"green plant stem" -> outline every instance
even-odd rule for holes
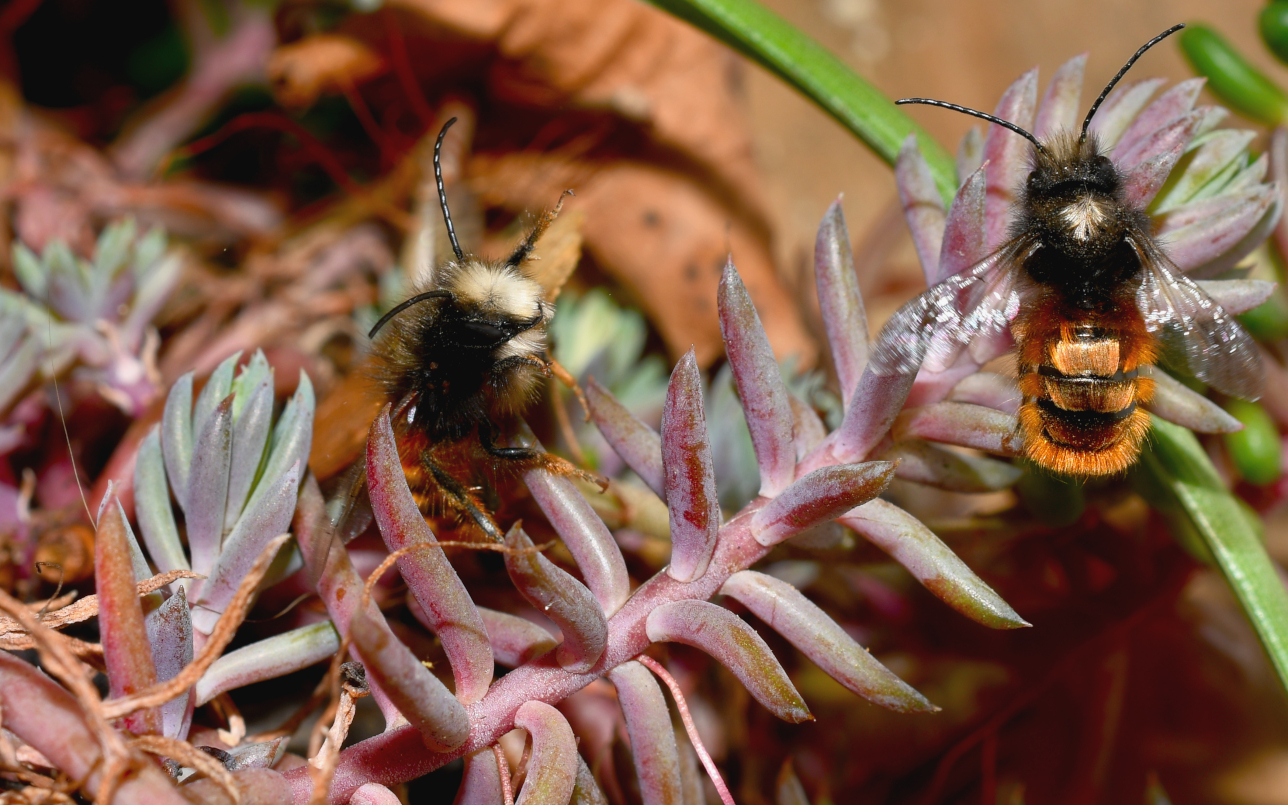
[[[810,37],[753,0],[649,0],[657,6],[686,21],[778,76],[835,118],[891,166],[908,134],[914,131],[946,205],[951,202],[957,188],[954,161],[941,146],[883,94]]]
[[[1189,528],[1200,537],[1226,579],[1259,637],[1284,687],[1288,691],[1288,592],[1262,542],[1260,523],[1225,487],[1193,433],[1181,427],[1152,416],[1151,448],[1142,455],[1141,468],[1150,476],[1149,481],[1167,491],[1176,506],[1159,506],[1170,518],[1183,517],[1188,521],[1177,525]]]

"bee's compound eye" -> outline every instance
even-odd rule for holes
[[[466,321],[460,323],[460,333],[459,340],[461,344],[471,346],[488,346],[504,342],[512,338],[513,333],[495,324],[483,321]]]

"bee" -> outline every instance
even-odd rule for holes
[[[588,475],[570,463],[535,448],[510,446],[523,413],[538,396],[541,382],[552,375],[552,360],[546,355],[546,329],[555,309],[545,298],[545,289],[524,270],[538,241],[561,210],[567,190],[504,261],[486,261],[464,254],[457,239],[442,179],[441,148],[454,117],[441,128],[435,146],[433,164],[441,209],[455,259],[438,266],[428,284],[383,315],[368,332],[373,343],[374,375],[384,400],[393,406],[391,416],[407,481],[423,512],[435,515],[451,515],[474,522],[492,541],[504,540],[483,496],[500,478],[539,468],[566,475]]]
[[[933,371],[947,368],[974,343],[983,345],[1010,330],[1017,344],[1018,383],[1022,398],[1018,425],[1028,459],[1062,475],[1094,476],[1121,473],[1136,460],[1150,425],[1142,406],[1151,401],[1155,383],[1140,370],[1158,362],[1189,374],[1228,395],[1253,400],[1260,396],[1262,375],[1256,346],[1244,328],[1176,267],[1155,238],[1145,209],[1124,200],[1124,176],[1088,129],[1099,106],[1128,69],[1153,45],[1185,26],[1176,25],[1143,45],[1112,79],[1092,105],[1079,132],[1061,132],[1043,142],[1019,126],[982,112],[936,100],[915,98],[898,101],[939,106],[986,119],[1031,141],[1031,170],[1015,201],[1009,239],[988,257],[926,291],[897,311],[880,334],[869,366],[877,376],[912,375],[925,365]]]

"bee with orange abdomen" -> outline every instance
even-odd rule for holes
[[[546,290],[524,270],[539,238],[560,212],[563,198],[543,217],[506,260],[490,262],[466,256],[458,244],[444,190],[440,160],[441,146],[454,117],[439,131],[433,161],[439,199],[455,258],[436,268],[430,284],[385,314],[371,330],[376,380],[392,410],[391,417],[408,483],[425,513],[471,521],[496,542],[504,539],[482,495],[502,478],[540,467],[563,474],[583,474],[565,461],[535,448],[510,446],[524,410],[536,399],[542,379],[552,375],[552,363],[546,354],[546,329],[554,308],[545,298]]]
[[[1139,371],[1159,361],[1195,377],[1232,396],[1256,400],[1263,380],[1257,351],[1248,333],[1200,288],[1177,269],[1154,238],[1146,211],[1125,199],[1123,174],[1088,131],[1093,115],[1115,84],[1147,49],[1183,26],[1177,25],[1142,46],[1110,82],[1090,108],[1079,133],[1065,132],[1043,142],[1017,125],[975,110],[925,98],[899,101],[942,106],[1002,125],[1032,142],[1031,171],[1014,205],[1011,238],[988,258],[933,287],[900,309],[881,332],[869,366],[877,376],[915,374],[930,357],[934,368],[947,368],[973,341],[996,337],[1009,327],[1017,343],[1019,386],[1023,399],[1018,418],[1027,456],[1041,467],[1071,475],[1104,475],[1123,471],[1136,460],[1150,425],[1141,406],[1151,401],[1155,384]]]

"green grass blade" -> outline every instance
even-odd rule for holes
[[[1185,518],[1174,526],[1198,537],[1224,575],[1261,641],[1284,687],[1288,690],[1288,593],[1262,543],[1261,525],[1255,516],[1226,489],[1193,432],[1153,416],[1151,447],[1142,456],[1141,467],[1149,487],[1167,494],[1170,500],[1158,501],[1158,507],[1172,519]]]
[[[950,202],[957,188],[953,160],[939,144],[878,90],[854,72],[817,42],[753,0],[649,0],[655,5],[686,21],[765,68],[802,93],[853,133],[891,166],[909,132],[916,132],[923,152],[946,204]]]

